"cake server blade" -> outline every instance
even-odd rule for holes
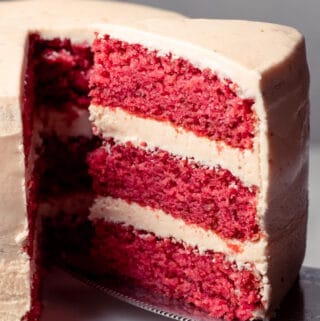
[[[107,277],[101,278],[76,269],[70,265],[64,264],[59,265],[61,268],[75,278],[90,286],[104,293],[129,304],[145,310],[174,320],[183,321],[221,321],[211,317],[189,305],[157,295],[138,287],[130,285],[128,282],[119,281],[113,277]],[[277,313],[276,317],[271,320],[278,321],[320,321],[320,269],[302,267],[299,278],[292,289],[286,297]]]

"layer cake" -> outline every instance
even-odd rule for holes
[[[40,291],[43,265],[54,257],[81,255],[90,258],[90,272],[102,275],[113,275],[158,294],[185,302],[213,317],[229,320],[268,319],[296,279],[304,256],[307,212],[308,128],[308,73],[303,35],[291,28],[267,23],[225,20],[193,20],[175,14],[142,7],[103,2],[25,2],[1,3],[0,65],[2,72],[0,91],[1,184],[0,229],[0,320],[38,320],[41,309]]]

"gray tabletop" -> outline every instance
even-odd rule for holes
[[[319,248],[320,244],[320,145],[314,144],[311,147],[310,170],[310,179],[309,192],[310,197],[309,214],[307,244],[307,250],[304,265],[309,266],[316,267],[320,268],[320,252]]]

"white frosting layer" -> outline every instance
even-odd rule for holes
[[[92,137],[92,127],[89,121],[89,112],[86,110],[80,109],[76,107],[73,107],[73,112],[74,114],[72,119],[70,119],[70,115],[67,113],[50,109],[48,111],[44,106],[40,111],[35,120],[34,125],[34,131],[45,133],[49,135],[52,134],[56,135],[63,140],[69,137],[73,137],[82,136],[90,138]]]
[[[139,147],[141,143],[146,142],[149,150],[157,147],[179,156],[192,158],[196,161],[206,166],[213,167],[219,166],[230,171],[235,176],[240,178],[247,186],[258,185],[260,181],[259,170],[258,153],[250,150],[242,151],[238,149],[230,147],[222,142],[217,143],[204,137],[199,137],[189,131],[175,127],[167,122],[162,122],[138,117],[130,114],[119,108],[114,109],[105,107],[90,105],[90,119],[95,127],[95,134],[98,134],[105,138],[112,137],[117,141],[124,143],[128,141]]]
[[[124,200],[100,196],[95,199],[93,206],[91,207],[89,219],[93,220],[102,218],[107,221],[117,223],[122,223],[133,226],[135,229],[148,231],[162,238],[171,238],[197,248],[202,253],[209,250],[225,253],[228,259],[236,262],[239,266],[243,266],[249,262],[254,262],[259,272],[265,273],[266,267],[265,246],[266,241],[262,237],[259,242],[254,243],[237,241],[238,240],[228,241],[223,239],[213,232],[204,230],[204,229],[191,224],[186,224],[183,220],[174,218],[161,210],[155,210],[149,207],[142,207],[135,203],[128,203]]]

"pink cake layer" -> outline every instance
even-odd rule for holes
[[[94,67],[90,79],[91,95],[94,104],[111,107],[120,107],[132,114],[161,121],[168,121],[175,125],[194,132],[199,136],[205,136],[213,140],[221,140],[233,147],[246,148],[252,148],[256,118],[252,108],[254,101],[250,99],[242,99],[236,93],[237,86],[228,79],[221,79],[210,69],[201,70],[182,58],[175,59],[171,54],[160,56],[156,50],[152,51],[138,44],[130,44],[126,42],[113,39],[106,35],[102,38],[98,37],[93,43],[94,59]]]
[[[191,224],[196,224],[208,230],[213,230],[225,238],[232,238],[246,240],[253,240],[259,238],[259,229],[256,218],[256,188],[245,186],[227,170],[220,168],[209,168],[201,165],[189,159],[182,159],[174,156],[165,151],[158,149],[151,152],[145,149],[136,147],[129,143],[125,144],[115,144],[110,140],[105,145],[91,153],[88,159],[89,165],[89,171],[93,178],[94,191],[100,195],[124,199],[129,202],[135,202],[143,206],[149,206],[156,209],[160,209],[173,216]]]
[[[162,294],[169,298],[181,300],[207,312],[210,316],[227,320],[247,320],[252,317],[255,310],[262,307],[260,293],[259,295],[261,278],[247,267],[239,269],[234,263],[226,261],[223,254],[209,251],[200,255],[197,249],[175,241],[169,238],[158,238],[153,234],[143,231],[139,231],[125,225],[110,223],[102,219],[93,221],[95,231],[91,250],[93,270],[101,274],[113,274],[127,278],[135,284],[151,290],[152,292]]]

